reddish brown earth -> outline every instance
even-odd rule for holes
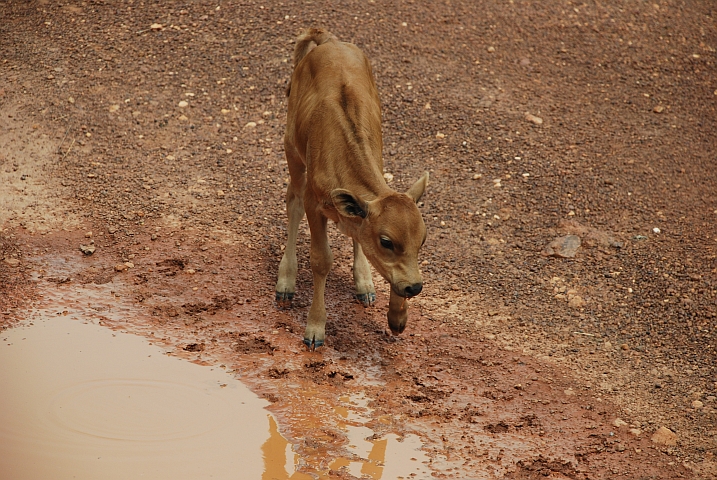
[[[0,326],[10,328],[43,292],[72,292],[86,284],[109,285],[115,303],[144,312],[127,319],[121,327],[164,342],[192,360],[231,365],[242,379],[271,401],[282,431],[306,462],[305,472],[352,478],[345,470],[327,471],[346,443],[331,410],[348,392],[367,395],[376,434],[417,432],[424,442],[434,476],[452,478],[715,478],[717,443],[717,195],[717,88],[715,11],[711,2],[513,2],[192,2],[3,2],[0,11]],[[273,285],[285,235],[284,193],[288,175],[281,147],[293,38],[305,26],[324,26],[343,40],[357,43],[371,59],[383,103],[385,163],[395,189],[404,190],[424,170],[431,170],[431,183],[421,208],[430,233],[422,252],[425,292],[411,302],[409,326],[400,338],[386,335],[387,288],[379,278],[378,306],[366,310],[352,300],[349,242],[332,230],[335,264],[328,281],[328,346],[311,354],[300,344],[311,292],[307,227],[301,226],[299,289],[292,310],[278,310],[273,301]],[[568,233],[582,239],[574,259],[544,255],[547,244]],[[651,442],[653,432],[664,425],[678,435],[674,447]],[[95,253],[85,257],[78,248],[94,241]]]

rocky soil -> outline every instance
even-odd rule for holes
[[[717,177],[717,87],[715,10],[709,1],[618,2],[352,1],[328,2],[95,2],[6,1],[0,4],[0,324],[9,329],[42,289],[111,283],[118,302],[141,308],[147,314],[133,319],[135,331],[164,341],[192,359],[231,364],[254,389],[271,400],[283,431],[306,461],[306,473],[352,478],[346,471],[327,471],[328,459],[345,445],[329,414],[313,426],[299,420],[302,412],[326,409],[349,391],[370,396],[377,432],[417,432],[424,440],[434,476],[453,478],[715,478],[717,474]],[[391,187],[403,191],[426,169],[432,180],[421,207],[429,232],[421,257],[425,291],[412,302],[408,329],[398,340],[386,335],[387,286],[377,277],[378,305],[367,310],[352,300],[350,242],[332,229],[335,264],[327,284],[328,346],[314,354],[303,351],[301,337],[311,294],[307,225],[301,225],[299,289],[294,308],[280,311],[273,301],[273,286],[285,236],[284,194],[288,177],[282,142],[292,44],[301,27],[320,26],[364,49],[372,63],[383,104],[385,163]],[[81,253],[80,245],[96,247],[92,256]]]

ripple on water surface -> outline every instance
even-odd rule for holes
[[[268,404],[224,371],[201,366],[162,354],[162,350],[140,337],[118,333],[97,325],[83,323],[66,317],[35,318],[32,323],[0,334],[0,386],[0,479],[51,479],[204,478],[261,478],[266,466],[261,447],[270,436],[269,418],[263,407]]]

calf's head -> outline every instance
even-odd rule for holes
[[[422,278],[418,266],[418,253],[426,238],[426,227],[416,203],[422,196],[427,185],[429,176],[427,171],[406,193],[392,192],[367,202],[353,192],[342,189],[332,190],[331,196],[346,231],[360,244],[365,255],[374,268],[391,284],[392,298],[398,297],[409,298],[419,294],[422,289]],[[399,333],[405,328],[405,314],[392,316],[389,311],[389,324],[392,330]]]

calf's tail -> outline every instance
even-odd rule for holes
[[[336,37],[332,34],[322,29],[310,28],[302,32],[297,39],[293,55],[293,67],[295,68],[306,55],[315,47],[331,40],[336,40]],[[286,95],[289,96],[291,88],[291,79],[286,87]]]

